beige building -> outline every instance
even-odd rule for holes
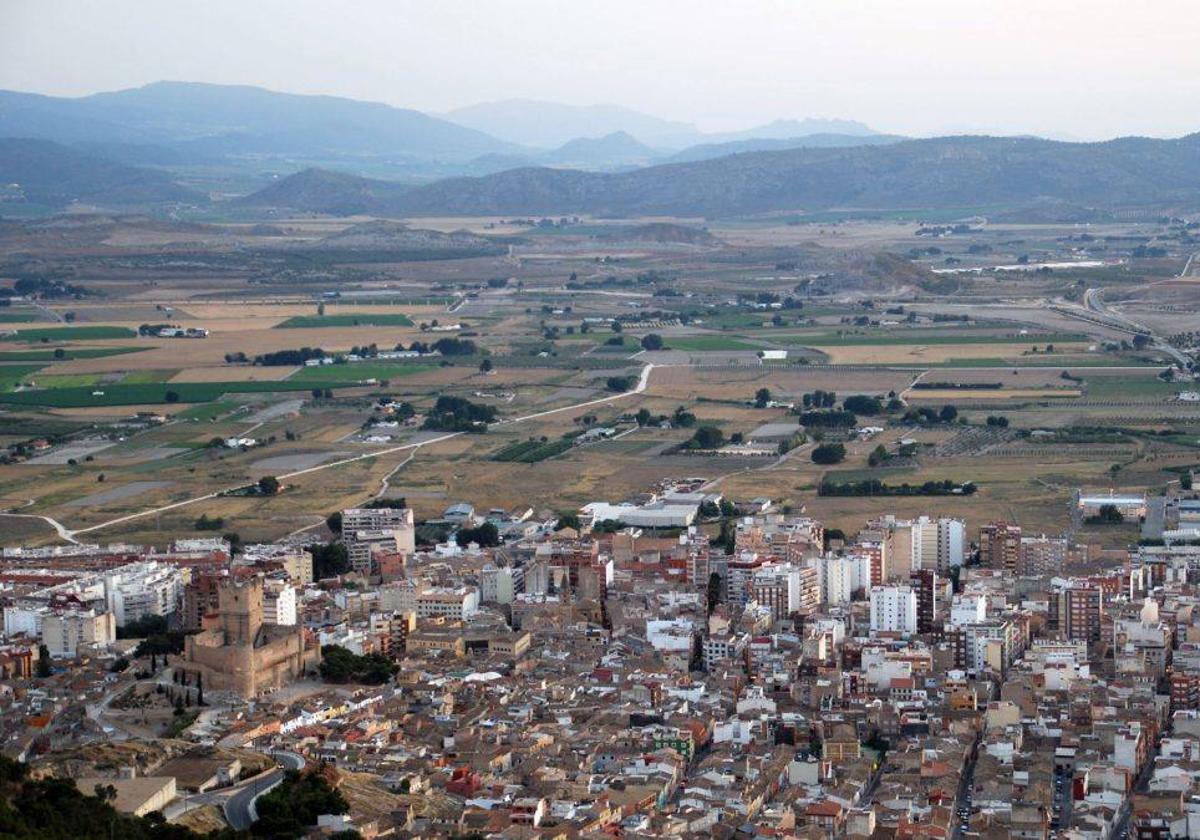
[[[259,577],[240,583],[228,582],[221,585],[219,593],[219,627],[188,636],[185,645],[183,670],[194,677],[202,677],[205,689],[233,691],[245,697],[254,697],[266,689],[282,686],[319,664],[320,654],[318,645],[307,646],[303,628],[265,624],[263,614],[263,582]]]
[[[75,656],[81,648],[92,646],[105,647],[115,641],[116,635],[115,615],[110,612],[97,613],[92,610],[68,610],[47,615],[42,622],[42,640],[52,656],[58,657]]]
[[[82,794],[93,796],[97,795],[97,788],[111,788],[115,793],[115,798],[111,800],[112,806],[119,812],[141,817],[152,812],[161,810],[176,797],[176,781],[173,776],[160,777],[109,778],[105,777],[80,777],[75,779],[75,784]]]

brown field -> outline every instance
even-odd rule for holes
[[[836,391],[840,393],[885,393],[890,390],[900,390],[911,382],[915,374],[904,371],[876,370],[845,371],[816,367],[797,366],[785,368],[748,367],[712,369],[681,367],[655,368],[650,377],[649,392],[660,396],[693,399],[700,396],[716,399],[752,399],[757,388],[766,387],[783,397],[790,398],[819,389]]]
[[[908,345],[852,346],[823,346],[819,348],[828,355],[834,364],[936,364],[958,359],[1021,358],[1026,347],[1010,343]],[[1056,348],[1064,350],[1086,350],[1087,344],[1055,344]]]
[[[1082,395],[1079,389],[1028,388],[960,389],[951,389],[912,389],[905,393],[905,400],[964,400],[987,399],[1029,398],[1076,398]]]

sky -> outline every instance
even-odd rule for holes
[[[482,101],[529,98],[583,105],[613,103],[716,131],[736,130],[782,118],[824,117],[861,120],[877,130],[917,136],[951,133],[1036,134],[1064,139],[1100,139],[1129,134],[1169,137],[1200,131],[1200,1],[1186,0],[879,0],[336,0],[0,0],[0,88],[68,96],[132,87],[163,79],[256,85],[286,92],[334,94],[437,113]]]

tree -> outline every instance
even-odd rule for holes
[[[178,392],[172,390],[168,390],[165,394],[165,401],[168,403],[177,403],[180,398]]]
[[[479,371],[484,374],[490,373],[494,368],[494,364],[490,358],[484,358],[479,365]]]
[[[881,443],[872,451],[868,457],[868,466],[875,467],[887,461],[890,456],[886,448]]]
[[[1140,332],[1133,337],[1132,344],[1133,348],[1140,351],[1146,349],[1151,343],[1151,337],[1148,333]]]
[[[606,379],[606,388],[611,391],[622,393],[630,390],[637,384],[637,378],[633,376],[613,376]]]
[[[1181,489],[1186,490],[1193,490],[1193,475],[1189,470],[1181,475],[1180,482]]]
[[[350,571],[351,567],[346,546],[333,542],[322,545],[311,545],[307,549],[313,556],[313,576],[316,581],[338,576]]]
[[[812,451],[811,460],[815,463],[825,465],[830,465],[842,462],[845,458],[845,448],[843,444],[839,443],[825,443],[818,446]]]
[[[283,783],[258,799],[254,805],[258,818],[250,829],[251,836],[265,838],[287,838],[307,836],[309,828],[315,825],[319,816],[326,814],[343,814],[349,812],[349,805],[342,793],[329,785],[319,767],[311,772],[303,773],[287,770]]]
[[[646,426],[650,424],[652,417],[651,413],[647,408],[643,407],[638,410],[635,416],[635,420],[639,426]]]
[[[356,655],[345,648],[335,645],[322,646],[322,661],[320,667],[321,676],[328,682],[337,683],[352,682],[377,685],[388,682],[398,669],[397,665],[381,654]]]
[[[706,592],[707,614],[711,616],[721,600],[722,580],[720,574],[716,572],[711,572],[708,579]]]
[[[259,491],[262,495],[273,496],[279,492],[280,488],[280,483],[276,477],[272,476],[263,476],[258,480],[257,484]]]
[[[679,406],[673,414],[671,420],[673,426],[677,428],[691,428],[697,423],[696,416],[692,413],[686,410],[683,406]]]
[[[623,331],[623,326],[620,321],[615,320],[611,322],[611,332],[619,334]]]
[[[456,543],[461,547],[465,547],[473,542],[482,547],[493,547],[500,544],[497,526],[490,522],[486,522],[477,527],[460,529],[455,536]]]
[[[723,445],[725,439],[722,431],[718,428],[714,426],[702,426],[695,431],[689,444],[692,448],[701,449],[716,449]]]
[[[955,421],[958,416],[958,409],[953,405],[945,405],[940,411],[938,415],[939,419],[943,422],[948,423]]]
[[[326,526],[331,533],[337,534],[341,534],[342,530],[343,516],[340,511],[336,511],[326,516]]]
[[[1124,522],[1124,517],[1118,508],[1112,504],[1104,504],[1099,509],[1097,514],[1086,519],[1087,524],[1119,524]]]
[[[567,513],[560,516],[555,526],[555,530],[561,530],[565,528],[569,528],[577,531],[581,530],[581,523],[577,514],[573,513]]]
[[[40,679],[44,679],[52,676],[52,670],[50,654],[48,648],[43,644],[38,646],[38,658],[35,670],[35,676]]]
[[[863,395],[854,395],[845,399],[843,403],[843,408],[857,415],[873,416],[880,414],[883,410],[883,406],[879,399],[871,396]]]
[[[767,388],[764,387],[757,390],[754,401],[756,408],[765,408],[771,402],[771,391]]]
[[[650,333],[642,338],[641,343],[644,350],[651,351],[663,350],[664,344],[662,337],[658,334]]]

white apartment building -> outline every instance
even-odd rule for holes
[[[910,634],[917,632],[917,594],[911,586],[905,585],[872,587],[870,595],[870,627],[873,632],[884,632]]]
[[[964,561],[965,525],[962,520],[944,517],[935,519],[923,516],[912,522],[912,569],[935,569],[939,575],[947,575],[951,567],[962,565]]]
[[[480,575],[480,600],[485,603],[510,604],[515,600],[516,595],[524,590],[524,572],[523,568],[505,567],[497,568],[489,564],[482,569]]]
[[[49,613],[49,609],[43,604],[18,603],[4,608],[3,613],[5,637],[10,638],[17,635],[25,635],[29,637],[40,637],[44,619]]]
[[[987,614],[987,598],[985,594],[978,592],[968,592],[955,596],[952,602],[949,622],[952,626],[957,627],[980,623],[986,620]]]
[[[281,626],[294,626],[298,623],[297,592],[296,588],[286,581],[272,579],[264,580],[263,594],[263,623]]]
[[[855,591],[865,591],[870,587],[871,565],[871,557],[864,555],[839,556],[827,555],[809,560],[810,565],[818,570],[821,603],[832,606],[849,604]]]
[[[480,601],[478,588],[472,587],[450,588],[446,587],[433,587],[416,593],[416,612],[419,618],[429,618],[444,617],[456,620],[465,620],[473,616],[478,610]]]
[[[406,508],[350,508],[342,511],[342,534],[353,534],[359,531],[392,531],[396,539],[397,550],[411,555],[415,550],[415,528],[413,510]]]
[[[151,561],[120,566],[103,574],[106,609],[113,614],[119,627],[148,616],[167,616],[175,612],[179,605],[183,587],[181,570],[177,567]]]

